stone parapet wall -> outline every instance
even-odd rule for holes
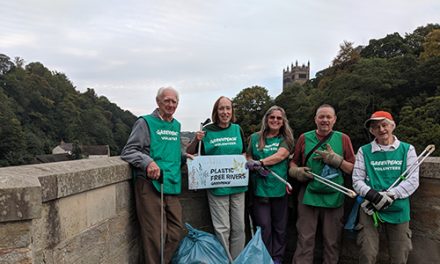
[[[0,263],[132,263],[136,263],[139,257],[137,228],[135,219],[134,204],[130,188],[130,170],[128,165],[117,157],[89,160],[83,160],[4,168],[0,169],[0,208],[2,208],[0,219]]]
[[[136,218],[131,182],[130,165],[116,157],[84,160],[0,168],[0,264],[9,263],[138,263],[141,257],[138,225]],[[411,227],[413,231],[414,249],[410,256],[410,263],[437,263],[440,254],[440,158],[428,158],[421,168],[421,185],[411,199],[412,213]],[[180,197],[183,208],[183,220],[200,229],[212,232],[210,216],[206,198],[206,191],[187,191],[186,173],[184,173],[183,192]],[[356,263],[358,249],[355,243],[354,234],[345,234],[341,263]],[[289,221],[289,241],[286,263],[290,263],[290,258],[295,246],[295,219],[294,214]],[[381,252],[380,263],[386,263],[386,250]]]

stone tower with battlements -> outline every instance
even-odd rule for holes
[[[283,91],[285,90],[288,85],[295,83],[303,84],[310,79],[310,63],[308,60],[307,66],[303,64],[300,66],[298,66],[298,61],[296,61],[295,65],[291,64],[290,68],[290,70],[288,65],[286,69],[283,69]]]

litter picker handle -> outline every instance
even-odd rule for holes
[[[163,172],[164,171],[160,170],[160,175],[158,179],[156,180],[161,184],[163,184]]]
[[[329,187],[346,195],[352,198],[355,198],[357,195],[354,191],[341,185],[327,179],[321,176],[316,174],[311,171],[307,172],[311,174],[314,176],[314,179],[323,184],[328,186]]]
[[[203,127],[211,122],[211,120],[212,119],[208,118],[204,121],[206,122],[201,123],[200,126],[200,131],[202,131]],[[198,145],[198,156],[202,155],[201,154],[201,142],[199,142]]]
[[[424,149],[424,150],[417,158],[417,160],[413,163],[403,172],[401,176],[396,179],[396,181],[386,190],[388,191],[395,187],[396,186],[402,181],[406,180],[409,176],[411,174],[425,161],[425,159],[435,151],[435,145],[431,144]]]
[[[263,165],[262,167],[276,177],[276,179],[280,181],[281,182],[286,185],[290,192],[291,191],[293,190],[293,189],[290,183],[288,182],[283,178],[276,173],[272,170],[268,168],[269,167]]]

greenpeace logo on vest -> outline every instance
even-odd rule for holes
[[[235,145],[238,137],[223,137],[221,138],[217,138],[210,140],[210,144],[214,145],[215,146]]]
[[[162,141],[163,140],[172,141],[177,141],[178,139],[178,132],[169,130],[157,130],[156,133],[157,135],[161,136]]]
[[[264,151],[271,151],[269,152],[277,151],[279,147],[280,142],[277,142],[267,145],[264,146]],[[259,145],[257,142],[255,145],[256,149],[257,147],[258,149]]]
[[[395,171],[401,170],[402,160],[385,160],[383,161],[371,161],[370,164],[376,171],[384,171],[397,170]]]

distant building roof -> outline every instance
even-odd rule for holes
[[[63,149],[68,152],[70,151],[70,153],[73,149],[73,143],[66,143],[63,141],[62,140],[59,146]]]
[[[110,156],[110,152],[109,147],[108,145],[80,145],[81,153],[82,154],[88,156]],[[63,153],[72,154],[73,150],[73,143],[66,143],[62,140],[59,145],[52,149],[52,154],[59,154]]]
[[[66,161],[71,160],[71,155],[70,155],[67,153],[61,153],[59,154],[49,154],[39,155],[35,156],[32,162],[32,164],[46,163],[55,162]]]
[[[105,155],[110,156],[109,146],[107,145],[82,145],[81,148],[82,154],[89,155],[87,156],[94,155]]]

